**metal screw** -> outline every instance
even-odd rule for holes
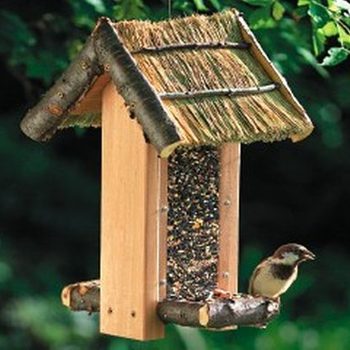
[[[166,212],[169,210],[168,206],[164,206],[162,207],[161,208],[161,212],[165,213]]]
[[[226,199],[224,202],[225,207],[226,206],[230,206],[231,204],[231,200],[230,199]]]
[[[136,317],[136,313],[133,309],[131,312],[131,316],[134,317]]]
[[[113,310],[110,306],[107,311],[109,313],[107,314],[112,314]]]
[[[163,279],[161,281],[160,279],[159,285],[162,286],[166,285],[166,281],[167,280]]]
[[[229,276],[229,272],[223,272],[222,275],[224,278],[228,278]]]

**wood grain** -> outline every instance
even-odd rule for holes
[[[100,75],[97,79],[92,85],[87,92],[82,95],[70,110],[69,113],[71,115],[77,116],[90,113],[100,113],[102,106],[102,91],[110,81],[110,77],[105,73]]]
[[[168,205],[168,195],[167,191],[168,177],[168,163],[167,159],[159,159],[160,165],[159,169],[160,173],[160,182],[159,180],[160,187],[160,202],[159,206],[160,210],[159,231],[159,276],[160,280],[159,291],[159,300],[161,301],[166,298],[167,280],[167,237]]]
[[[159,172],[160,162],[155,151],[152,146],[145,143],[141,127],[135,120],[130,119],[123,99],[117,93],[113,85],[109,84],[104,91],[102,107],[102,173],[101,228],[101,305],[100,328],[102,333],[142,340],[159,338],[164,336],[164,328],[162,322],[157,318],[156,307],[159,297],[159,255],[158,251],[159,239],[158,234],[160,226],[159,217]]]
[[[219,220],[220,229],[219,244],[218,277],[218,288],[229,291],[236,294],[238,287],[238,270],[239,226],[239,189],[240,183],[239,179],[240,171],[240,143],[226,144],[220,148],[220,173],[221,171],[219,190],[219,211],[220,215]]]

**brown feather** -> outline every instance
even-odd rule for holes
[[[256,276],[267,263],[268,261],[268,259],[265,259],[257,266],[253,272],[251,277],[249,281],[248,293],[252,295],[256,295],[255,294],[253,283],[256,277]]]

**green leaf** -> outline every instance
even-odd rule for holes
[[[312,38],[314,51],[316,56],[320,55],[324,50],[325,46],[326,38],[322,31],[323,30],[317,29],[313,31],[313,33]]]
[[[0,11],[0,52],[4,52],[13,48],[17,49],[22,48],[27,48],[33,46],[36,42],[35,36],[33,34],[29,29],[27,25],[20,17],[13,13],[6,11]]]
[[[200,11],[204,11],[208,10],[203,1],[204,0],[193,0],[193,1],[195,5],[197,10]]]
[[[348,1],[342,0],[335,0],[334,2],[334,6],[335,5],[340,9],[348,11],[350,14],[350,3]]]
[[[329,74],[327,70],[321,66],[320,65],[315,57],[310,50],[307,49],[302,47],[298,47],[297,50],[298,54],[302,57],[304,61],[314,68],[322,77],[327,78],[329,77]]]
[[[349,51],[343,48],[339,47],[334,47],[330,49],[329,48],[327,55],[321,64],[323,66],[333,66],[337,65],[345,60],[346,60],[349,55]]]
[[[306,6],[310,5],[310,0],[298,0],[297,6]]]
[[[330,37],[338,35],[338,29],[336,23],[334,21],[330,21],[321,29],[323,33],[326,37]]]
[[[321,28],[325,26],[331,19],[330,13],[329,12],[325,6],[315,3],[311,3],[309,9],[308,13],[312,19],[312,20],[314,24],[317,28]]]
[[[338,25],[339,37],[339,41],[340,41],[342,45],[350,45],[350,35],[349,30],[350,30],[349,28],[347,32],[341,25]]]
[[[283,17],[284,11],[285,13],[285,10],[284,6],[279,2],[277,1],[273,3],[272,10],[272,15],[274,19],[278,21],[282,19]]]
[[[271,5],[273,2],[273,0],[242,0],[245,2],[251,5],[258,6],[266,7],[267,6]]]
[[[271,17],[271,7],[269,6],[267,7],[261,8],[254,11],[249,17],[249,23],[252,29],[258,29],[262,28],[266,29],[267,28],[271,28],[275,27],[277,22]]]
[[[85,0],[85,2],[89,3],[95,10],[97,12],[101,14],[105,14],[106,12],[106,8],[104,3],[103,0]]]
[[[336,4],[335,5],[335,0],[327,0],[327,5],[328,9],[332,12],[337,12],[338,10],[338,8]]]
[[[52,83],[53,78],[63,71],[66,67],[67,63],[62,57],[58,57],[57,52],[50,51],[46,50],[41,50],[36,53],[36,56],[32,55],[27,57],[25,62],[26,70],[26,75],[31,78],[41,79],[47,84]]]
[[[222,4],[221,6],[220,0],[210,0],[211,5],[218,11],[220,11],[222,8]]]
[[[307,14],[308,8],[306,6],[302,6],[297,8],[292,11],[293,15],[293,17],[297,20],[298,20],[306,16]]]
[[[85,1],[84,2],[80,1],[73,0],[69,0],[68,2],[73,10],[73,12],[74,24],[79,27],[85,27],[90,29],[93,28],[96,23],[96,20],[98,16],[98,13],[96,12],[95,3],[94,5],[89,2]]]
[[[146,12],[146,8],[142,0],[117,0],[115,5],[113,9],[114,11],[114,16],[117,20],[128,19],[141,19],[145,17]]]
[[[173,0],[171,1],[172,9],[174,12],[175,14],[175,9],[178,13],[190,15],[195,11],[195,6],[193,0],[189,1],[185,0]]]

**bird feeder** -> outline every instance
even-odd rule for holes
[[[304,110],[295,98],[283,78],[268,59],[240,14],[233,9],[211,16],[195,16],[154,23],[139,21],[113,22],[106,18],[101,18],[81,51],[62,76],[35,107],[27,113],[21,124],[23,132],[36,141],[48,141],[58,129],[76,126],[102,128],[101,265],[101,280],[71,285],[62,290],[63,303],[76,310],[100,311],[100,327],[102,333],[143,340],[163,337],[165,322],[219,329],[241,325],[261,325],[278,312],[274,301],[244,295],[216,297],[213,291],[217,288],[237,294],[240,143],[269,142],[290,138],[296,142],[309,135],[313,127]]]

